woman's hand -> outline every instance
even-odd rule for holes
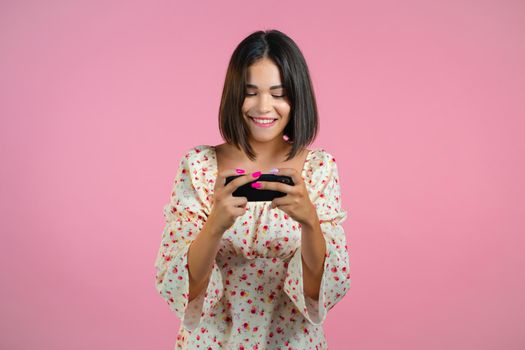
[[[246,212],[247,198],[245,197],[234,197],[232,194],[237,188],[256,179],[261,175],[254,177],[250,174],[245,174],[237,178],[230,182],[225,186],[225,181],[228,176],[239,175],[233,168],[222,172],[217,177],[214,189],[214,194],[212,200],[212,208],[207,220],[214,229],[219,230],[221,234],[233,225],[237,217],[242,215]]]
[[[292,178],[294,185],[289,185],[282,183],[276,182],[260,181],[261,186],[257,189],[273,190],[285,193],[287,194],[282,197],[273,198],[271,207],[274,208],[276,207],[282,210],[296,221],[303,225],[314,225],[315,221],[318,220],[315,206],[310,199],[303,179],[296,169],[290,168],[279,168],[278,175],[290,176]]]

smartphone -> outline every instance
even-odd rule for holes
[[[270,174],[262,174],[258,178],[237,188],[232,194],[233,196],[238,197],[247,197],[248,202],[261,201],[272,201],[274,198],[286,196],[286,193],[274,190],[256,189],[250,186],[251,184],[258,181],[277,182],[284,183],[293,186],[294,184],[291,177],[289,176]],[[233,180],[238,177],[244,175],[236,175],[232,176],[228,176],[226,179],[225,184],[226,185]]]

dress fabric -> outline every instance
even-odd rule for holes
[[[188,302],[189,288],[188,249],[202,228],[210,212],[216,178],[218,173],[215,146],[199,145],[188,150],[182,158],[175,177],[169,203],[164,206],[165,226],[155,264],[156,272],[156,289],[178,318],[182,321],[175,341],[175,349],[328,349],[322,325],[329,311],[344,297],[350,287],[350,270],[348,249],[342,223],[347,217],[347,212],[341,208],[341,193],[337,166],[334,157],[322,148],[313,149],[308,154],[301,173],[311,201],[315,205],[326,245],[324,268],[318,301],[306,296],[303,289],[301,246],[301,225],[278,208],[271,209],[271,201],[247,203],[248,208],[223,235],[207,287],[192,301]]]

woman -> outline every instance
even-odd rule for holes
[[[182,322],[176,341],[176,349],[326,349],[327,345],[322,326],[328,311],[345,295],[350,286],[349,263],[344,230],[341,225],[348,215],[342,208],[337,166],[331,154],[320,148],[312,150],[304,148],[315,139],[318,127],[317,109],[306,62],[295,42],[279,30],[255,32],[243,40],[234,51],[228,67],[219,114],[220,133],[226,142],[218,146],[200,145],[188,150],[180,162],[170,201],[164,208],[166,224],[156,262],[156,288]],[[231,194],[237,187],[250,182],[259,190],[274,190],[285,192],[285,196],[268,201],[247,202],[246,197],[235,197]],[[270,172],[291,177],[295,185],[256,180],[261,174]],[[226,177],[240,174],[236,179],[225,185]]]

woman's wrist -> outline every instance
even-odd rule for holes
[[[208,218],[205,224],[203,229],[207,231],[209,235],[215,238],[221,238],[226,229],[223,228],[216,224],[215,215],[214,217],[213,212]]]

